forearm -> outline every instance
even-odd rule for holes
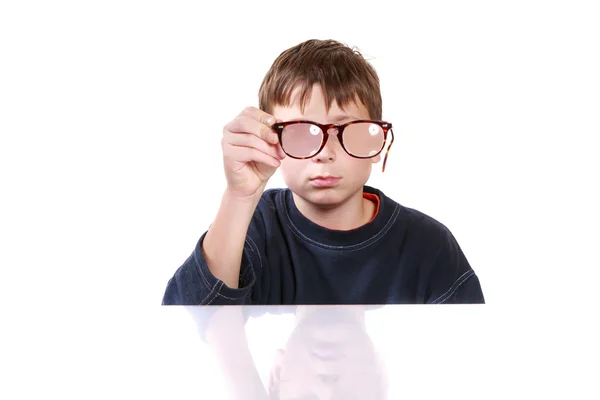
[[[261,189],[256,196],[241,199],[231,195],[226,191],[223,196],[219,210],[216,217],[207,233],[202,246],[205,259],[212,274],[231,288],[238,288],[239,284],[240,270],[245,240],[253,214],[262,194]]]

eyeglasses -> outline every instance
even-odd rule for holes
[[[339,142],[346,153],[355,158],[364,159],[373,158],[381,153],[387,141],[387,133],[391,132],[391,139],[384,159],[382,171],[384,171],[389,151],[394,140],[394,136],[391,123],[383,121],[367,120],[357,120],[348,122],[344,124],[320,124],[312,121],[302,120],[293,120],[274,124],[272,128],[278,135],[281,146],[285,154],[295,159],[307,159],[316,156],[325,146],[330,135],[337,134]]]

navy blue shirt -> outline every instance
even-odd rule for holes
[[[163,305],[220,305],[233,304],[266,305],[321,304],[398,304],[485,303],[479,280],[454,237],[444,225],[419,211],[402,206],[388,197],[381,191],[364,185],[364,192],[378,195],[380,202],[378,213],[371,222],[350,231],[331,230],[314,223],[299,212],[289,189],[270,189],[264,192],[253,215],[245,241],[240,272],[239,288],[229,288],[210,272],[202,251],[202,243],[206,234],[202,235],[193,252],[169,281],[163,299]]]

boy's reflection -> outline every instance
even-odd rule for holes
[[[277,351],[274,364],[269,377],[268,396],[263,386],[250,355],[244,328],[244,307],[225,306],[218,308],[209,320],[206,329],[206,340],[216,352],[222,371],[234,393],[235,399],[270,399],[293,400],[342,399],[385,399],[387,382],[384,368],[366,331],[364,306],[298,306],[291,309],[295,314],[295,327],[284,348]],[[270,307],[260,307],[262,313],[270,312]],[[255,313],[259,308],[253,307]]]

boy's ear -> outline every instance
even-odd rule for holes
[[[269,392],[273,392],[277,390],[279,385],[281,375],[281,371],[284,353],[284,350],[278,349],[276,353],[274,364],[269,375]]]

